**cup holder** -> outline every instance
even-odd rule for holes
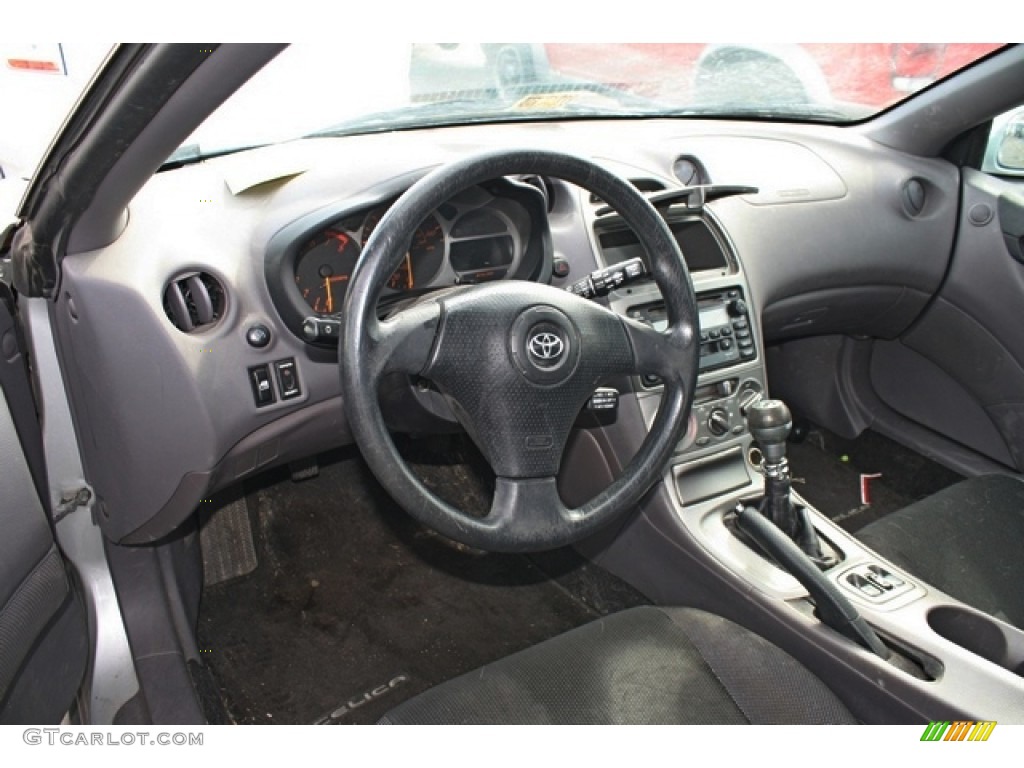
[[[927,617],[928,624],[937,634],[969,651],[1024,678],[1024,633],[1012,627],[1000,625],[985,615],[956,606],[941,606],[929,610]]]

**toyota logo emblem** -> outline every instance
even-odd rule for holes
[[[557,361],[563,354],[565,350],[565,343],[557,334],[550,332],[541,332],[530,337],[528,344],[528,348],[531,355],[538,360],[549,362]]]

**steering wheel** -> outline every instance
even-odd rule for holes
[[[679,247],[664,220],[632,184],[587,160],[559,153],[526,150],[491,152],[442,166],[418,181],[382,216],[353,271],[345,298],[339,360],[344,402],[352,433],[374,475],[395,500],[419,522],[459,542],[485,550],[508,552],[538,551],[562,546],[587,536],[633,506],[659,480],[687,424],[698,372],[697,307],[692,284]],[[458,192],[502,176],[532,174],[560,178],[585,188],[613,207],[636,234],[649,257],[652,272],[664,298],[669,322],[664,333],[619,315],[601,305],[552,286],[520,281],[493,282],[441,291],[381,322],[377,316],[378,299],[387,281],[401,263],[417,225]],[[420,482],[397,451],[386,427],[377,396],[380,379],[391,371],[421,376],[437,386],[496,474],[496,488],[487,516],[473,517],[441,500]],[[556,480],[566,442],[579,412],[598,386],[612,377],[640,373],[658,375],[664,384],[660,407],[649,432],[632,461],[606,489],[579,508],[568,509],[558,495]]]

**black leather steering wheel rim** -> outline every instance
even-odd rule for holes
[[[662,217],[630,183],[584,158],[541,150],[502,150],[467,158],[438,168],[413,185],[381,218],[355,267],[345,297],[339,364],[344,402],[351,431],[373,473],[395,500],[421,523],[467,545],[493,551],[537,551],[562,546],[591,534],[637,503],[660,478],[687,425],[698,371],[697,306],[691,280],[676,241]],[[386,281],[399,266],[416,227],[437,208],[462,190],[500,177],[522,174],[558,177],[593,192],[614,208],[635,233],[648,255],[652,273],[665,299],[669,327],[663,333],[618,315],[600,305],[549,286],[514,280],[455,289],[419,302],[386,321],[377,320],[377,304]],[[410,470],[392,442],[376,396],[380,378],[390,370],[425,376],[437,384],[496,471],[497,487],[490,514],[478,519],[455,509],[429,491]],[[661,403],[650,431],[631,462],[609,487],[578,509],[566,509],[558,496],[555,479],[572,420],[601,379],[632,373],[654,373],[664,381]],[[559,337],[566,353],[552,369],[525,346],[542,331]]]

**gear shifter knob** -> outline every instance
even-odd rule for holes
[[[777,463],[785,457],[786,449],[786,440],[792,428],[792,417],[789,408],[781,400],[763,399],[752,405],[747,411],[746,416],[749,429],[767,462],[773,464]]]

